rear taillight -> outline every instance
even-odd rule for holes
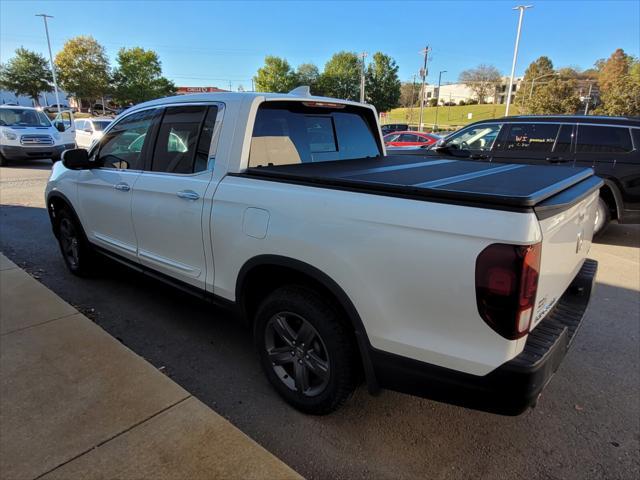
[[[510,339],[518,339],[528,333],[535,304],[540,264],[541,243],[525,246],[519,246],[503,244],[492,244],[481,252],[476,261],[476,296],[478,309],[481,316],[488,325],[503,337]]]

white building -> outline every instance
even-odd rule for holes
[[[425,85],[425,103],[427,104],[433,98],[438,97],[440,102],[451,102],[458,104],[462,101],[467,102],[471,100],[477,100],[477,95],[465,84],[459,83],[453,84],[444,84],[440,86],[440,91],[438,96],[438,85]],[[506,103],[507,92],[509,81],[509,77],[502,77],[500,84],[496,87],[494,91],[489,94],[485,100],[486,103],[494,104],[492,103],[501,104]],[[522,81],[522,77],[518,77],[514,79],[513,94],[519,89]]]
[[[0,90],[0,104],[16,104],[24,106],[36,106],[30,96],[16,96],[15,93],[5,90]],[[55,92],[48,92],[46,93],[42,92],[39,97],[40,106],[42,107],[57,103],[56,99]],[[70,99],[64,91],[59,90],[59,95],[60,103],[72,106],[74,106],[69,103]]]

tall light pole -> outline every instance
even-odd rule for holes
[[[420,75],[422,79],[422,84],[420,94],[420,111],[418,131],[422,131],[423,115],[424,104],[425,90],[425,85],[426,79],[428,72],[427,67],[429,48],[428,44],[420,53],[424,55],[424,65],[420,72]]]
[[[55,94],[56,98],[58,113],[61,113],[60,101],[59,97],[57,81],[53,59],[48,28],[47,18],[53,18],[55,17],[45,14],[37,14],[34,16],[39,16],[43,18],[45,29],[47,41],[50,60],[50,64],[53,78]]]
[[[368,53],[363,51],[360,55],[361,59],[361,67],[360,90],[360,103],[365,103],[365,59],[368,55]]]
[[[532,8],[532,5],[522,5],[512,8],[515,10],[519,10],[519,17],[517,30],[517,34],[515,43],[513,59],[511,72],[509,86],[508,90],[506,103],[505,116],[508,116],[509,112],[510,102],[511,104],[512,91],[514,80],[515,70],[517,59],[522,24],[524,12],[527,9]]]
[[[447,73],[447,71],[441,71],[439,72],[438,83],[438,87],[436,99],[436,109],[434,125],[434,130],[437,129],[438,121],[439,98],[440,96],[441,78],[443,73]]]

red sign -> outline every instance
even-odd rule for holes
[[[204,93],[227,92],[227,90],[220,89],[216,87],[177,87],[177,94],[181,94]]]

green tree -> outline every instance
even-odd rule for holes
[[[460,73],[459,77],[459,81],[464,84],[473,91],[476,97],[481,104],[486,102],[487,97],[494,93],[496,88],[501,80],[501,75],[498,69],[492,65],[480,64],[475,68],[466,70]]]
[[[254,78],[257,91],[264,92],[286,93],[292,90],[297,85],[297,78],[295,73],[286,59],[274,56],[266,56],[264,66],[258,69],[257,74]]]
[[[302,85],[309,86],[311,91],[313,95],[319,95],[323,93],[317,91],[318,87],[317,83],[320,76],[319,70],[317,66],[311,63],[306,63],[298,66],[295,73],[296,77],[296,81],[297,85]]]
[[[92,36],[78,36],[67,41],[60,52],[55,56],[55,64],[60,87],[78,99],[86,98],[91,102],[108,93],[110,82],[110,71],[109,62],[104,48]]]
[[[162,69],[160,60],[156,52],[138,47],[134,47],[129,49],[123,48],[119,50],[117,57],[118,67],[114,70],[113,77],[114,95],[118,102],[124,105],[134,104],[174,94],[176,90],[174,83],[162,76]]]
[[[367,67],[365,78],[365,91],[366,101],[374,106],[378,112],[386,112],[399,105],[401,90],[401,83],[397,74],[399,68],[391,57],[380,52],[376,52],[373,56],[373,60]]]
[[[577,89],[577,85],[575,79],[565,79],[555,76],[540,85],[536,85],[534,93],[530,100],[527,103],[528,112],[532,114],[574,114],[581,108],[582,104]]]
[[[360,83],[361,63],[356,53],[343,51],[335,54],[332,57],[325,65],[324,71],[318,81],[323,94],[327,96],[349,100],[358,100],[360,91]]]
[[[633,116],[640,115],[640,62],[632,56],[628,55],[621,49],[617,49],[608,59],[595,62],[599,72],[598,79],[602,104],[596,112],[608,115]]]
[[[529,65],[514,99],[514,104],[520,106],[522,111],[528,111],[528,103],[530,95],[534,93],[536,84],[539,87],[547,82],[555,73],[552,61],[548,56],[541,56]]]
[[[8,61],[6,65],[0,65],[0,88],[13,92],[17,95],[26,95],[32,98],[36,105],[40,105],[38,97],[41,92],[48,92],[52,91],[51,83],[52,79],[52,75],[46,60],[42,55],[21,47],[15,51],[15,56]]]
[[[418,97],[420,86],[415,84],[414,82],[402,82],[400,89],[400,105],[405,108],[413,107],[418,105],[419,98]]]

